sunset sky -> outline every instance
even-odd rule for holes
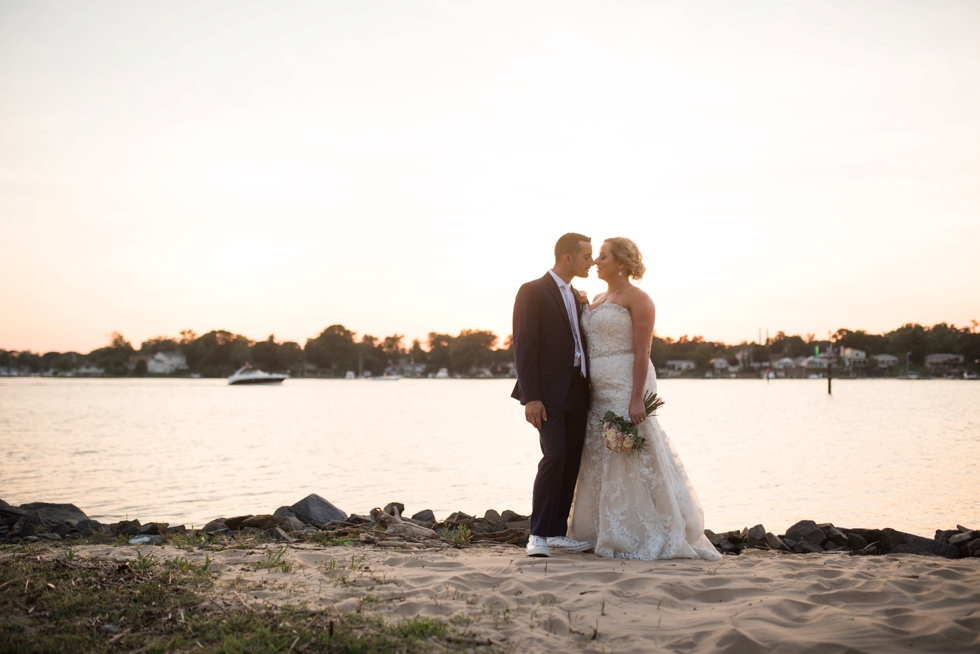
[[[546,272],[556,238],[565,231],[633,238],[644,253],[649,273],[641,284],[657,302],[657,334],[739,342],[756,339],[759,328],[822,336],[840,327],[881,332],[908,322],[967,324],[980,316],[980,2],[871,2],[244,2],[0,2],[0,348],[88,352],[119,331],[135,344],[155,335],[223,328],[253,337],[303,341],[336,322],[361,334],[423,336],[480,327],[507,336],[516,287]],[[592,279],[576,284],[594,294],[604,285]]]

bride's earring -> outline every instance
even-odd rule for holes
[[[622,270],[620,270],[618,274],[620,275],[618,276],[622,276],[623,272],[622,274]]]

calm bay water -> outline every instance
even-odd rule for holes
[[[316,492],[348,512],[364,513],[391,500],[404,502],[409,513],[430,507],[443,516],[455,510],[481,514],[489,508],[529,511],[531,485],[539,456],[536,432],[524,422],[520,405],[509,397],[512,380],[403,380],[396,382],[292,379],[277,387],[228,387],[223,380],[98,380],[22,378],[0,380],[0,498],[15,504],[32,501],[72,502],[100,521],[129,517],[201,525],[213,517],[269,512]],[[704,506],[707,527],[718,531],[758,524],[778,532],[802,517],[846,526],[893,527],[925,535],[960,523],[980,529],[980,383],[958,381],[840,380],[828,398],[824,381],[800,380],[660,380],[660,393],[667,401],[660,418],[686,466]]]

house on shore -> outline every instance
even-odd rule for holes
[[[865,351],[847,347],[841,349],[840,357],[843,361],[846,368],[862,368],[867,367],[868,363],[867,353]]]
[[[696,370],[696,365],[694,361],[690,360],[667,360],[665,364],[665,377],[670,377],[679,376],[686,372]]]
[[[871,357],[875,362],[877,368],[888,368],[899,363],[898,357],[894,355],[885,353],[887,354],[878,354]]]
[[[76,375],[80,377],[101,377],[105,376],[105,369],[92,362],[85,362],[76,370]]]
[[[945,353],[929,354],[925,358],[925,364],[930,373],[936,375],[961,374],[965,371],[965,355]]]
[[[165,375],[173,374],[179,371],[188,369],[185,354],[178,352],[159,352],[154,355],[146,362],[148,374]]]

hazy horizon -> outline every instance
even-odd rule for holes
[[[546,272],[555,239],[564,232],[633,237],[644,253],[649,273],[641,284],[658,306],[656,333],[736,343],[756,340],[759,329],[820,337],[841,327],[880,333],[909,322],[966,325],[980,317],[975,253],[980,232],[980,4],[958,2],[639,3],[634,2],[364,2],[360,3],[3,3],[0,17],[0,349],[86,352],[105,345],[114,330],[136,344],[154,336],[224,329],[251,337],[303,342],[333,323],[380,337],[399,332],[410,340],[474,327],[507,337],[517,286]],[[603,288],[594,275],[578,285],[593,295]]]

